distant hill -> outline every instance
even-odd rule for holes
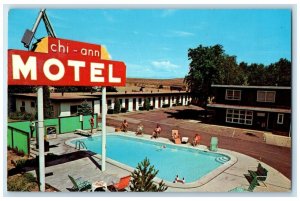
[[[127,78],[126,81],[126,86],[136,86],[153,87],[158,87],[159,85],[163,85],[163,87],[168,87],[172,85],[186,86],[186,84],[184,82],[184,78],[165,79],[155,79],[131,78]]]

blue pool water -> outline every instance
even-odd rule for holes
[[[180,179],[185,178],[186,183],[193,182],[199,179],[213,170],[230,160],[228,156],[222,154],[206,152],[195,149],[180,147],[172,145],[161,143],[154,140],[152,141],[117,135],[113,135],[107,134],[107,157],[114,160],[132,167],[132,168],[136,168],[138,163],[142,162],[146,157],[150,160],[150,164],[154,166],[156,170],[160,170],[156,176],[166,181],[172,182],[177,174]],[[89,137],[91,138],[79,139],[86,144],[88,150],[100,154],[102,149],[102,136]],[[72,140],[71,143],[74,144],[79,140]],[[166,148],[162,148],[162,144],[166,146]]]

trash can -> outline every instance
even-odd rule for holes
[[[49,151],[49,141],[45,140],[44,141],[44,151],[47,152]],[[40,149],[39,148],[38,142],[36,145],[36,149]]]

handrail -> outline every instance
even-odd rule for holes
[[[75,149],[76,149],[80,150],[82,146],[83,149],[87,149],[87,147],[83,141],[76,141],[75,145]]]

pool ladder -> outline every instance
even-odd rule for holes
[[[79,149],[83,148],[81,149],[87,149],[87,147],[83,141],[76,141],[75,145],[75,149],[81,150]]]
[[[230,159],[229,158],[225,156],[220,156],[222,157],[217,157],[215,160],[218,162],[223,164],[229,161]]]

